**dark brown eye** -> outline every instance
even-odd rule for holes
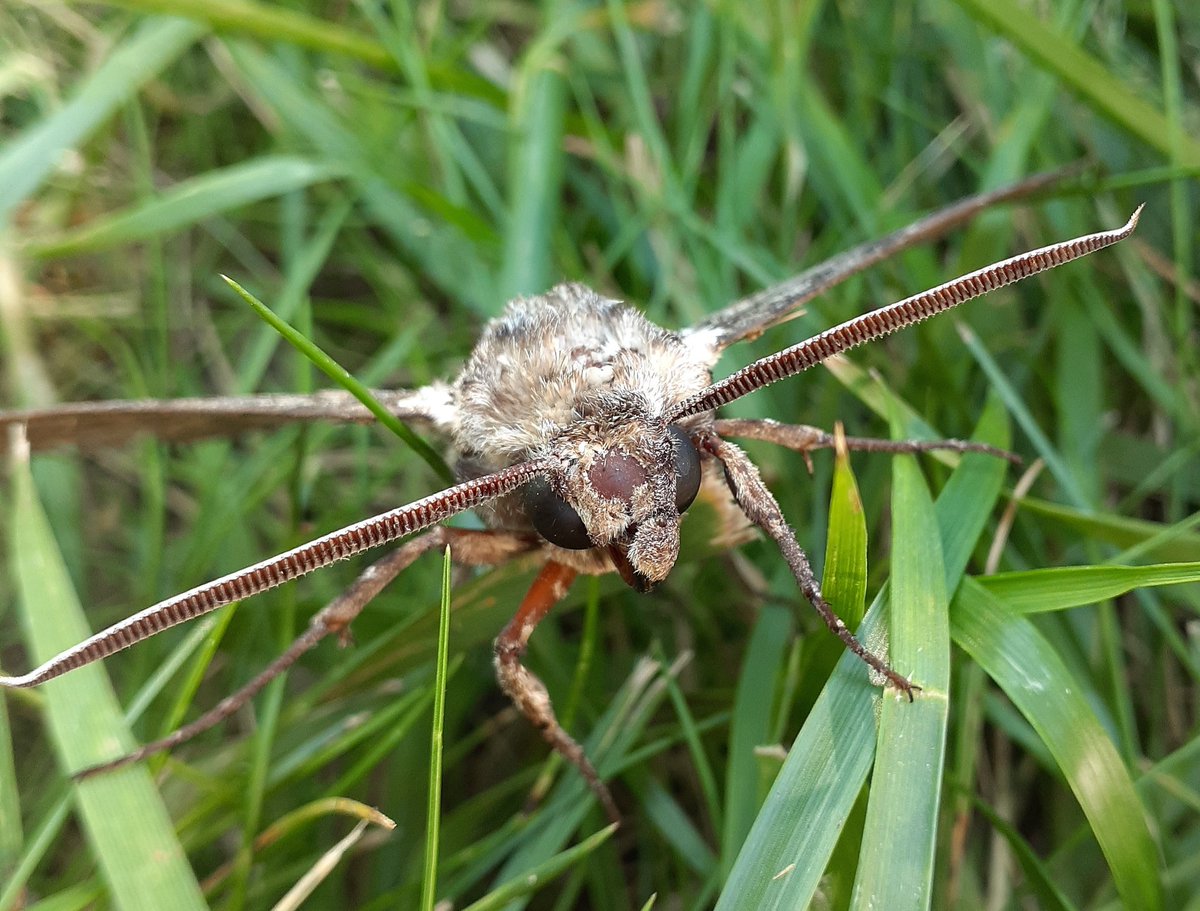
[[[693,502],[698,492],[701,480],[701,470],[699,454],[685,430],[673,425],[667,429],[673,444],[676,479],[676,504],[678,512],[682,514]]]
[[[522,490],[523,503],[528,518],[538,533],[549,542],[562,548],[581,550],[594,547],[583,521],[576,511],[561,497],[554,492],[549,481],[541,476],[526,485]]]

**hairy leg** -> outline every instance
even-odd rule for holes
[[[542,735],[554,749],[578,769],[612,821],[619,822],[620,817],[611,795],[581,746],[559,725],[548,693],[543,683],[521,663],[530,637],[537,625],[566,594],[577,571],[552,561],[543,566],[513,618],[495,641],[495,665],[500,686],[518,709]]]
[[[824,598],[808,559],[785,520],[777,502],[763,482],[756,467],[739,447],[711,433],[699,440],[703,448],[723,464],[730,489],[743,512],[777,544],[801,590],[829,628],[845,645],[848,649],[881,675],[911,700],[920,688],[890,667],[887,662],[866,648],[849,629]]]
[[[786,424],[770,419],[719,419],[714,422],[714,430],[719,436],[760,440],[778,445],[802,453],[806,458],[814,450],[835,448],[835,435],[816,427],[799,424]],[[1013,453],[987,444],[955,439],[931,440],[890,440],[860,437],[845,437],[847,449],[856,451],[909,454],[939,451],[986,454],[1020,465],[1021,459]]]

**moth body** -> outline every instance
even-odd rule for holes
[[[699,477],[698,458],[689,436],[711,424],[710,413],[692,416],[671,427],[666,418],[677,404],[711,384],[711,363],[677,334],[654,325],[639,312],[578,284],[562,284],[541,295],[519,298],[487,326],[457,381],[449,388],[446,423],[456,451],[455,468],[462,480],[483,476],[524,461],[546,459],[552,467],[542,485],[495,501],[479,511],[490,528],[541,533],[555,560],[585,573],[617,571],[637,588],[648,588],[666,577],[678,557],[679,513],[694,496]],[[538,518],[549,510],[549,530]]]

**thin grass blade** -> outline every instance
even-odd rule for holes
[[[230,278],[222,276],[226,283],[266,322],[324,373],[355,396],[386,427],[402,439],[447,483],[454,483],[454,475],[440,455],[419,436],[374,398],[368,389],[337,363],[323,350],[276,314],[247,290]]]
[[[761,610],[746,649],[735,697],[729,735],[729,755],[725,788],[725,812],[721,843],[722,867],[728,873],[752,826],[762,800],[763,780],[756,749],[769,741],[774,714],[772,700],[763,698],[763,693],[772,692],[787,654],[787,644],[794,634],[793,612],[784,607],[768,605]]]
[[[593,758],[602,778],[611,774],[625,762],[653,713],[666,697],[665,676],[678,674],[681,662],[666,668],[651,660],[642,660],[635,668],[607,711],[598,721],[591,735],[583,745],[587,755]],[[524,835],[524,841],[509,858],[498,875],[499,882],[503,883],[537,867],[561,851],[571,836],[584,822],[589,812],[594,812],[595,802],[581,776],[569,769],[547,799],[534,825]],[[525,902],[518,900],[504,906],[511,911],[519,911]]]
[[[876,711],[880,692],[870,684],[864,664],[856,657],[846,652],[808,716],[740,852],[716,906],[719,911],[738,909],[788,909],[805,907],[812,901],[836,842],[873,764],[876,740]],[[868,643],[877,641],[883,629],[883,604],[876,602],[858,632]]]
[[[439,614],[438,641],[436,660],[431,735],[429,779],[425,849],[425,860],[421,907],[429,911],[434,908],[436,896],[441,800],[443,750],[445,730],[445,704],[448,669],[450,615],[450,592],[451,554],[448,546],[443,556],[442,592]]]
[[[170,13],[191,18],[223,31],[255,36],[271,42],[281,42],[328,53],[343,54],[384,69],[391,69],[395,63],[379,42],[328,21],[328,17],[311,16],[290,8],[244,0],[112,0],[112,5],[148,12]]]
[[[6,701],[0,699],[0,881],[6,881],[17,866],[24,838],[21,819],[19,793],[12,744],[12,739]]]
[[[499,886],[482,899],[466,907],[463,911],[492,911],[509,906],[513,902],[531,895],[545,885],[548,881],[580,863],[611,837],[617,829],[616,825],[610,825],[589,836],[577,844],[558,853],[521,875]]]
[[[527,54],[520,73],[520,88],[512,96],[508,176],[509,221],[499,285],[499,299],[510,299],[520,295],[543,292],[549,285],[554,271],[551,263],[552,237],[557,224],[565,153],[563,146],[567,85],[554,58],[566,48],[535,44]],[[561,17],[560,7],[569,6],[551,1],[542,4],[545,17],[551,21]]]
[[[1026,497],[1019,502],[1021,509],[1076,530],[1086,536],[1130,550],[1136,549],[1141,557],[1176,562],[1200,562],[1200,534],[1190,530],[1189,523],[1179,523],[1175,526],[1167,526],[1151,521],[1078,509],[1043,500]]]
[[[1005,839],[1020,865],[1029,888],[1037,898],[1039,908],[1049,911],[1075,911],[1075,907],[1059,887],[1052,872],[1018,830],[983,801],[972,800],[973,807],[988,819],[993,828]]]
[[[820,846],[810,855],[805,845],[800,845],[786,856],[793,858],[814,858],[810,865],[801,860],[789,869],[783,856],[772,862],[773,870],[758,869],[759,876],[779,884],[775,907],[789,907],[787,902],[810,893],[823,873],[830,852],[868,771],[874,736],[873,693],[852,688],[841,696],[847,701],[845,719],[838,714],[837,697],[830,696],[827,687],[791,751],[785,770],[794,765],[792,757],[811,749],[809,775],[812,791],[804,791],[810,781],[796,781],[790,794],[828,794],[830,803],[791,801],[781,793],[778,779],[741,851],[754,850],[751,842],[764,827],[764,813],[778,820],[777,832],[789,826],[794,834],[813,838]],[[867,568],[867,535],[863,508],[846,450],[839,447],[830,498],[829,523],[822,587],[830,603],[851,626],[857,626],[864,610]],[[822,769],[815,758],[836,740],[840,749],[855,749],[855,745],[847,745],[833,728],[837,717],[843,723],[852,722],[855,711],[865,724],[852,726],[861,760],[843,782],[824,782],[825,775],[836,778],[841,759]],[[824,665],[834,672],[829,684],[853,669],[839,642],[814,641],[813,677],[829,674]],[[756,893],[752,898],[741,893],[732,873],[717,907],[748,907],[768,893]],[[810,727],[819,707],[829,720],[829,728]],[[777,642],[781,659],[784,641]],[[782,870],[787,870],[785,876],[772,880]],[[812,742],[803,740],[809,731]],[[739,866],[746,866],[739,855]],[[825,753],[831,759],[837,753]]]

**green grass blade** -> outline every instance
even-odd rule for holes
[[[933,503],[913,456],[898,456],[894,461],[892,560],[889,663],[923,688],[912,704],[889,690],[883,699],[878,746],[852,906],[856,908],[923,909],[930,907],[933,887],[934,857],[945,751],[950,675],[950,637],[944,565]]]
[[[717,906],[721,909],[805,907],[810,902],[822,880],[830,856],[871,767],[876,746],[875,711],[880,692],[869,686],[862,661],[845,652],[797,737],[725,885]],[[1000,460],[980,455],[964,456],[936,503],[936,514],[944,560],[944,590],[957,586],[974,545],[995,505],[1005,469]],[[998,400],[991,399],[980,420],[975,437],[998,446],[1007,442],[1007,424]],[[877,598],[858,633],[868,645],[881,636],[881,598]]]
[[[869,683],[865,667],[858,658],[846,652],[804,723],[724,886],[716,909],[788,909],[808,906],[819,884],[830,856],[873,763],[876,738],[875,715],[880,692]],[[878,604],[870,610],[858,634],[871,643],[882,630],[883,613]]]
[[[718,908],[758,907],[754,902],[763,901],[766,907],[791,907],[808,900],[824,872],[829,855],[869,770],[874,739],[874,693],[867,687],[857,658],[846,654],[839,642],[831,637],[814,642],[813,678],[829,673],[822,666],[837,667],[813,709],[744,844],[723,891]],[[867,534],[861,501],[847,454],[837,457],[830,499],[828,536],[822,587],[832,606],[855,627],[863,614],[867,567]],[[791,627],[784,616],[768,627],[766,614],[759,627],[777,636],[772,672],[783,655],[784,635]],[[786,833],[791,845],[777,852],[770,840]],[[748,652],[746,665],[753,665],[759,656]],[[847,755],[858,757],[847,771]],[[748,768],[745,776],[756,784]]]
[[[1049,749],[1075,795],[1110,866],[1117,890],[1127,907],[1155,911],[1163,906],[1156,845],[1146,825],[1144,808],[1134,788],[1129,771],[1087,701],[1086,695],[1051,645],[1026,618],[1015,614],[974,580],[964,580],[952,606],[951,621],[955,642],[971,655],[1009,696]]]
[[[530,895],[543,887],[552,878],[579,864],[612,836],[617,829],[617,825],[610,825],[584,839],[579,843],[556,854],[517,877],[497,887],[485,897],[467,907],[462,911],[492,911],[509,906],[513,902]]]
[[[978,582],[1010,610],[1023,614],[1055,611],[1094,603],[1125,594],[1133,589],[1200,582],[1200,562],[1143,566],[1087,566],[1057,567],[1030,571],[1006,573],[980,578]]]
[[[290,68],[250,45],[233,43],[229,47],[230,57],[267,106],[312,146],[314,154],[346,166],[357,186],[363,206],[380,229],[388,233],[405,256],[411,256],[451,298],[468,304],[483,314],[495,315],[502,303],[495,290],[495,271],[488,259],[487,244],[469,235],[462,225],[439,213],[435,217],[425,208],[429,187],[415,175],[396,174],[388,158],[373,159],[365,155],[358,124],[344,122],[329,111],[307,86],[297,84]]]
[[[1058,449],[1041,428],[1024,403],[1020,394],[975,333],[965,325],[960,324],[959,333],[963,342],[987,375],[994,391],[1003,398],[1006,406],[1021,428],[1030,438],[1038,454],[1043,460],[1068,499],[1077,507],[1082,508],[1088,504],[1088,500],[1076,477]]]
[[[602,778],[607,778],[627,760],[650,718],[666,696],[666,676],[678,674],[680,662],[668,668],[644,659],[634,669],[583,745],[586,754],[592,758]],[[595,800],[581,776],[573,769],[568,769],[547,798],[533,826],[523,833],[522,842],[502,867],[498,877],[501,884],[527,870],[534,869],[555,855],[592,812],[597,813]],[[518,901],[505,906],[514,910],[525,905]]]
[[[115,906],[122,909],[201,909],[207,907],[166,810],[144,766],[133,766],[75,783],[76,809]],[[21,615],[33,661],[41,661],[91,634],[37,496],[27,460],[17,458],[13,467],[13,549],[10,557],[18,587]],[[125,753],[135,744],[102,668],[90,665],[44,685],[47,721],[61,767],[69,774]]]
[[[182,182],[152,199],[133,208],[95,220],[84,227],[50,240],[31,244],[28,251],[33,256],[54,257],[100,250],[184,230],[201,220],[252,202],[272,198],[340,175],[337,168],[295,156],[267,156],[218,170]]]
[[[557,223],[563,173],[566,85],[555,59],[556,55],[566,51],[560,44],[536,43],[526,56],[521,69],[519,86],[512,99],[508,176],[509,213],[499,290],[502,299],[544,291],[552,283],[554,272],[551,261],[552,239]],[[548,0],[542,4],[547,20],[562,19],[558,9],[569,4]]]
[[[427,911],[432,911],[436,899],[441,799],[443,750],[445,731],[445,706],[449,648],[451,551],[447,546],[443,558],[442,595],[440,604],[431,734],[429,780],[425,850],[425,860],[421,907]]]
[[[1018,860],[1029,888],[1039,902],[1038,907],[1047,911],[1075,911],[1075,907],[1056,884],[1053,873],[1032,847],[1021,835],[1017,828],[1009,823],[987,804],[978,800],[972,800],[972,806],[987,818],[992,827],[1003,837]]]
[[[18,864],[24,837],[21,820],[19,791],[12,745],[12,735],[6,700],[0,700],[0,881],[7,882]]]
[[[866,609],[868,536],[863,505],[848,453],[836,453],[830,496],[824,565],[821,586],[827,600],[850,628],[856,628],[862,621]],[[823,686],[844,652],[844,646],[833,636],[814,636],[804,643],[809,659],[804,673],[817,689]]]
[[[101,67],[83,81],[67,104],[36,126],[10,141],[0,155],[0,225],[6,223],[11,213],[59,164],[63,150],[74,148],[110,117],[137,89],[156,76],[206,32],[200,24],[177,18],[157,18],[146,21],[112,53]]]
[[[1075,530],[1088,537],[1130,550],[1136,550],[1141,557],[1152,557],[1159,560],[1184,563],[1200,561],[1200,534],[1190,530],[1189,523],[1179,523],[1172,527],[1146,520],[1111,514],[1090,512],[1039,499],[1026,497],[1021,500],[1020,508]]]
[[[745,652],[735,696],[729,734],[729,756],[725,788],[725,816],[721,840],[722,866],[728,873],[753,823],[761,803],[763,784],[756,749],[769,742],[775,707],[762,694],[773,691],[787,654],[789,640],[793,637],[794,622],[792,612],[783,606],[764,606],[753,629]]]
[[[822,585],[822,590],[841,618],[852,628],[860,623],[865,612],[867,584],[867,527],[861,497],[851,466],[848,452],[837,452],[830,496],[830,507]],[[830,642],[830,648],[840,649],[840,643]]]
[[[455,477],[439,454],[398,418],[376,400],[369,390],[321,349],[236,282],[226,276],[222,276],[225,282],[266,322],[324,373],[355,396],[386,427],[402,439],[447,483],[454,483]]]
[[[1008,469],[1001,460],[980,454],[967,454],[938,496],[935,506],[946,574],[946,592],[953,592],[964,572],[990,517],[996,509]],[[1011,429],[999,396],[992,393],[975,428],[973,439],[1004,449],[1011,447]]]
[[[1100,113],[1167,156],[1177,153],[1177,159],[1190,166],[1200,165],[1200,143],[1178,138],[1178,149],[1172,147],[1177,134],[1162,112],[1146,102],[1122,80],[1068,37],[1056,32],[1033,13],[1011,0],[955,0],[969,14],[1005,37],[1040,66],[1054,74]]]
[[[43,818],[39,827],[28,835],[25,853],[16,865],[4,871],[5,879],[0,888],[0,908],[16,908],[26,889],[28,881],[57,838],[69,817],[72,805],[68,796],[59,797]]]
[[[244,0],[108,0],[113,5],[146,12],[165,13],[191,18],[222,31],[253,36],[272,42],[282,42],[329,53],[342,54],[385,69],[394,68],[394,61],[378,42],[331,22],[325,17],[307,15],[289,8]]]

